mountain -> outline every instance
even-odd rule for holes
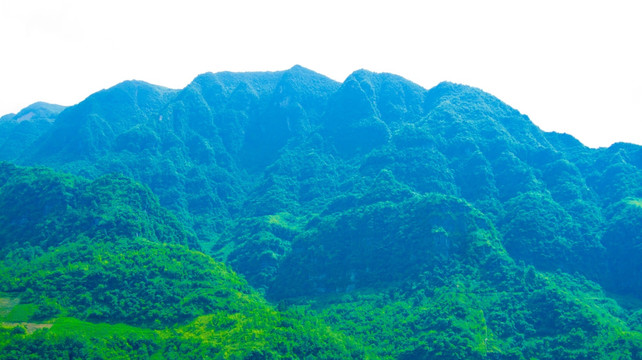
[[[41,102],[37,102],[29,106],[22,110],[17,114],[8,114],[0,118],[0,160],[12,160],[21,155],[24,150],[33,144],[35,140],[45,133],[49,129],[59,113],[63,111],[65,107]]]
[[[568,134],[542,132],[528,117],[483,90],[446,81],[427,90],[397,75],[358,70],[339,83],[298,65],[285,71],[272,72],[199,74],[185,89],[174,90],[133,80],[97,93],[59,113],[43,134],[13,157],[0,147],[0,156],[23,165],[48,167],[100,181],[105,175],[146,184],[189,235],[180,245],[203,251],[243,275],[252,287],[282,308],[305,309],[383,358],[496,358],[500,359],[641,358],[642,271],[639,264],[642,185],[642,147],[621,142],[608,148],[589,149]],[[82,233],[93,226],[81,216],[86,225],[64,234]],[[91,205],[79,212],[94,213]],[[54,216],[49,223],[62,224]]]
[[[281,312],[272,307],[226,266],[188,247],[194,235],[185,231],[172,214],[160,207],[156,198],[147,188],[126,178],[107,176],[91,181],[41,168],[22,168],[0,162],[0,202],[2,206],[0,238],[0,306],[0,358],[148,358],[200,358],[204,356],[231,358],[303,358],[310,356],[321,358],[341,358],[364,357],[363,350],[352,340],[325,327],[315,318],[292,312]]]

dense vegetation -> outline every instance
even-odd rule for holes
[[[146,358],[154,355],[169,358],[285,358],[313,356],[324,359],[365,357],[362,346],[346,337],[334,332],[316,318],[293,312],[281,312],[272,307],[241,278],[220,262],[187,247],[191,237],[169,212],[159,207],[157,199],[144,186],[121,177],[105,177],[92,181],[39,168],[20,168],[0,163],[0,202],[2,209],[0,279],[0,314],[3,325],[0,329],[0,359],[37,358],[102,358],[127,357]]]
[[[46,169],[0,165],[0,244],[4,250],[2,277],[7,299],[22,298],[6,317],[23,316],[33,322],[47,321],[48,314],[57,319],[49,331],[27,336],[15,328],[4,330],[7,349],[47,347],[92,352],[105,348],[130,354],[144,343],[149,354],[174,357],[173,345],[196,357],[372,357],[406,359],[638,359],[642,358],[642,147],[626,143],[591,150],[569,135],[543,132],[524,115],[481,90],[445,82],[428,91],[396,75],[356,71],[341,84],[299,66],[282,72],[202,74],[184,89],[173,90],[133,80],[99,92],[65,110],[41,104],[0,119],[0,145],[0,159],[24,165],[38,165],[82,176],[65,175]],[[103,336],[95,348],[81,334],[59,338],[64,326],[93,327],[103,335],[121,331],[139,334],[133,340],[116,343]],[[227,328],[225,317],[243,315]],[[233,334],[255,334],[257,343]],[[19,127],[33,129],[21,139]],[[240,343],[254,344],[232,351]],[[246,284],[228,266],[244,276]]]

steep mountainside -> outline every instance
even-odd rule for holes
[[[28,165],[42,165],[96,179],[115,172],[144,183],[192,234],[185,241],[229,265],[274,302],[304,308],[326,319],[335,328],[379,349],[377,356],[395,358],[610,358],[640,358],[642,271],[640,264],[642,205],[642,146],[618,143],[608,148],[589,149],[569,135],[543,132],[524,115],[481,89],[445,82],[427,90],[399,76],[358,70],[341,84],[299,66],[281,72],[202,74],[184,89],[172,90],[133,80],[99,92],[60,113],[40,137],[13,155],[0,146],[0,157]],[[51,224],[61,224],[55,209],[44,213]],[[87,229],[97,226],[83,217]]]

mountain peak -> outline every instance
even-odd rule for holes
[[[104,90],[108,92],[117,91],[123,91],[130,94],[135,94],[141,91],[151,91],[161,93],[171,92],[175,92],[177,90],[172,89],[159,85],[154,84],[140,80],[132,79],[123,81],[111,87]]]
[[[348,76],[346,80],[352,78],[358,79],[360,81],[372,81],[380,83],[400,83],[404,85],[419,88],[426,90],[419,85],[399,75],[387,72],[376,72],[366,69],[362,68],[353,72]]]
[[[312,70],[298,64],[296,64],[284,72],[293,72],[306,73],[310,73],[318,75],[321,75],[316,72]]]
[[[339,88],[341,84],[331,79],[326,76],[306,68],[299,65],[296,65],[291,68],[283,72],[283,73],[277,86],[277,91],[282,92],[287,89],[291,92],[295,92],[301,94],[308,94],[317,97],[327,98]]]
[[[441,94],[442,95],[473,94],[487,96],[493,96],[479,88],[463,84],[447,81],[443,81],[428,91]]]
[[[61,111],[66,107],[62,105],[54,104],[40,101],[32,104],[26,107],[24,110],[29,109],[42,109],[49,110],[53,112],[59,112]]]
[[[58,114],[63,111],[66,107],[64,106],[42,102],[37,102],[28,106],[15,115],[12,120],[17,122],[30,121],[44,120],[49,122],[53,122]]]

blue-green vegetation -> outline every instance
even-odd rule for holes
[[[184,89],[173,90],[133,80],[97,93],[69,108],[37,103],[17,114],[0,118],[0,160],[10,161],[0,164],[0,251],[0,358],[56,357],[274,359],[278,358],[493,359],[642,359],[642,146],[618,143],[608,148],[588,149],[570,135],[543,132],[526,116],[479,89],[446,82],[427,90],[398,76],[358,70],[341,84],[300,66],[282,72],[202,74]]]

